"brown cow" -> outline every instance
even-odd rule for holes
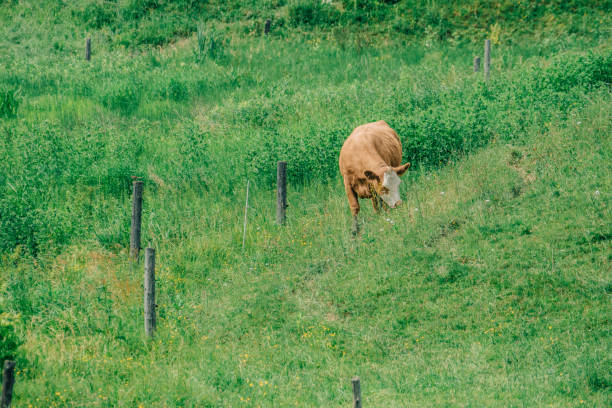
[[[360,209],[358,198],[371,198],[375,210],[379,211],[381,198],[389,207],[394,208],[401,204],[399,193],[400,176],[409,168],[410,162],[401,166],[402,152],[401,143],[397,134],[385,121],[379,121],[358,126],[345,141],[340,153],[339,164],[354,221],[354,232],[357,228],[356,219]]]

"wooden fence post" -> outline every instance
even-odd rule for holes
[[[145,248],[145,255],[144,278],[144,313],[145,333],[148,337],[152,337],[156,328],[156,315],[155,292],[155,248]]]
[[[130,243],[130,257],[137,262],[139,254],[141,238],[141,228],[142,206],[142,202],[143,182],[139,180],[133,180],[133,198]]]
[[[480,58],[481,57],[478,56],[474,57],[473,66],[474,73],[475,72],[479,72],[480,68]]]
[[[3,370],[2,389],[2,393],[0,403],[0,408],[8,408],[11,404],[12,398],[13,388],[15,381],[14,370],[15,366],[15,362],[11,360],[5,360]]]
[[[277,205],[276,218],[277,224],[281,225],[285,224],[287,202],[286,193],[286,173],[287,163],[283,161],[279,161],[277,165]]]
[[[86,60],[89,61],[90,61],[91,57],[91,40],[92,39],[88,38],[86,40]]]
[[[355,376],[351,381],[352,383],[354,402],[354,408],[362,408],[361,392],[360,385],[360,381],[359,377]]]
[[[271,21],[272,20],[268,19],[265,21],[264,34],[267,35],[268,35],[270,31],[271,25]]]
[[[484,72],[485,78],[488,82],[490,75],[490,41],[488,38],[486,41],[485,39],[484,54]]]

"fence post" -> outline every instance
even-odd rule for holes
[[[91,40],[92,39],[88,38],[86,40],[86,60],[89,61],[90,61],[91,57]]]
[[[268,19],[265,21],[264,34],[267,35],[268,35],[270,31],[271,25],[271,21],[272,20]]]
[[[474,57],[473,66],[474,73],[475,72],[479,72],[480,68],[480,58],[481,57],[478,56]]]
[[[485,39],[484,54],[484,72],[485,78],[488,82],[490,75],[490,41],[488,38],[486,41]]]
[[[277,224],[281,225],[285,224],[287,202],[286,193],[286,173],[287,163],[283,161],[279,161],[277,165],[277,205],[276,218]]]
[[[130,257],[137,262],[139,254],[141,238],[141,227],[142,205],[143,182],[139,180],[133,180],[133,198],[130,243]]]
[[[354,408],[362,408],[361,392],[360,385],[360,381],[359,377],[356,376],[351,380],[353,389],[354,404]]]
[[[5,360],[3,369],[2,388],[2,394],[0,402],[0,408],[7,408],[11,405],[13,388],[15,381],[14,370],[15,366],[15,362],[11,360]]]
[[[156,315],[155,292],[155,248],[145,248],[145,255],[144,278],[144,307],[145,333],[148,337],[152,337],[156,328]]]

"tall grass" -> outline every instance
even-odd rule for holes
[[[286,67],[247,73],[240,64],[254,63],[238,58],[220,63],[185,51],[172,59],[159,56],[158,64],[125,60],[122,66],[109,66],[106,58],[93,63],[93,73],[75,63],[71,77],[80,79],[89,91],[83,95],[79,81],[57,90],[61,97],[49,100],[29,96],[20,116],[0,129],[3,144],[2,155],[4,198],[2,222],[7,235],[2,248],[9,249],[21,244],[35,253],[41,242],[51,246],[68,244],[78,225],[65,220],[73,213],[92,211],[91,205],[63,200],[67,186],[93,189],[93,194],[111,194],[118,199],[128,193],[130,176],[143,176],[152,186],[181,188],[191,182],[231,198],[248,177],[261,187],[271,188],[277,160],[290,162],[289,181],[294,185],[326,182],[337,177],[337,156],[342,143],[355,125],[384,118],[401,134],[405,159],[417,167],[434,168],[496,140],[519,143],[528,129],[548,129],[553,120],[566,121],[569,109],[586,104],[589,92],[610,85],[610,52],[560,54],[546,67],[530,64],[507,73],[499,72],[490,84],[470,72],[468,64],[455,68],[469,53],[469,49],[455,55],[438,53],[426,57],[411,48],[391,59],[380,49],[358,54],[330,46],[314,51],[321,65],[313,69],[305,56],[282,62]],[[202,81],[209,81],[211,74],[221,79],[215,94],[202,94]],[[267,67],[273,58],[263,47],[252,55],[259,67]],[[294,79],[274,82],[277,69],[289,69]],[[415,55],[423,59],[420,64],[407,64]],[[441,63],[438,68],[423,72],[423,67]],[[86,215],[82,228],[93,226]],[[259,93],[260,85],[267,84],[267,92]],[[278,43],[281,54],[290,52]],[[511,51],[499,58],[511,59]],[[338,84],[326,87],[326,79]],[[148,73],[142,77],[139,68]]]

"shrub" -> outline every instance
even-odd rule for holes
[[[183,125],[178,138],[180,161],[180,166],[179,177],[184,181],[194,182],[207,187],[207,169],[210,162],[209,147],[209,143],[210,135],[200,130],[197,124],[190,121]]]
[[[40,123],[2,128],[0,135],[0,171],[4,177],[0,177],[0,252],[5,252],[19,246],[32,255],[36,255],[41,245],[47,243],[47,238],[54,237],[48,245],[53,245],[56,239],[65,242],[70,226],[63,222],[61,215],[52,210],[46,211],[53,203],[53,186],[77,179],[84,170],[85,162],[89,161],[90,156],[83,156],[80,152],[94,148],[85,141],[81,145],[69,142],[64,134],[57,129],[57,125],[44,120]]]
[[[386,97],[383,108],[374,113],[375,117],[386,120],[399,134],[403,147],[404,161],[409,161],[415,166],[433,167],[443,165],[455,157],[483,146],[495,137],[511,140],[522,137],[527,126],[540,130],[557,116],[566,114],[568,106],[584,100],[580,95],[584,90],[608,85],[612,71],[612,53],[585,57],[561,56],[549,68],[520,70],[508,77],[489,83],[467,81],[455,89],[426,88],[410,91],[399,87]],[[273,186],[277,160],[286,160],[289,164],[288,177],[293,183],[320,182],[338,175],[337,160],[342,143],[352,130],[352,125],[340,123],[331,128],[314,128],[291,131],[279,129],[273,118],[276,101],[259,104],[260,110],[246,109],[239,111],[241,119],[262,127],[260,134],[252,139],[253,144],[247,154],[248,169],[269,186]]]
[[[338,173],[337,159],[343,142],[350,132],[350,126],[333,129],[321,129],[313,128],[300,130],[301,137],[297,138],[293,135],[284,135],[275,130],[263,131],[258,138],[253,138],[253,144],[247,154],[248,171],[254,174],[268,186],[272,186],[276,179],[276,172],[277,161],[288,161],[288,181],[293,184],[305,184],[313,181],[324,182]]]
[[[56,123],[45,121],[39,123],[0,127],[0,253],[12,251],[15,247],[21,247],[27,253],[35,256],[43,249],[60,247],[70,242],[71,238],[87,227],[79,216],[87,216],[95,205],[90,196],[82,200],[72,200],[75,196],[94,191],[120,197],[130,193],[131,176],[143,174],[139,161],[144,149],[144,142],[151,133],[151,128],[147,122],[134,123],[127,129],[121,132],[102,132],[96,129],[83,129],[72,134],[64,130]]]

